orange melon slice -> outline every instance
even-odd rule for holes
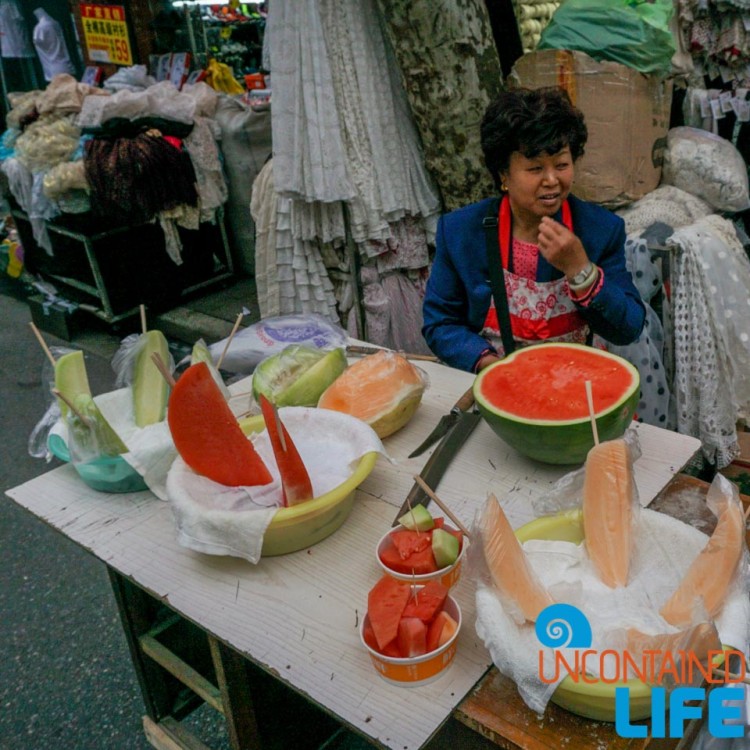
[[[627,446],[622,438],[603,442],[591,449],[587,455],[583,495],[583,522],[586,545],[589,556],[603,583],[612,588],[627,585],[633,539],[632,533],[633,507],[635,488]]]
[[[540,612],[555,602],[533,570],[502,508],[494,495],[490,494],[485,504],[479,523],[484,556],[494,585],[500,594],[503,601],[518,609],[526,620],[535,622]]]
[[[704,622],[676,633],[651,635],[645,634],[634,628],[629,628],[627,632],[627,652],[635,658],[636,663],[641,664],[644,653],[648,651],[654,654],[653,670],[654,682],[659,682],[658,677],[664,667],[664,675],[669,675],[669,665],[663,663],[667,655],[676,655],[681,651],[702,664],[708,672],[711,666],[706,663],[714,656],[710,652],[717,652],[722,650],[722,645],[717,631],[713,623]],[[697,667],[693,667],[692,672],[695,677],[700,677],[700,671]]]
[[[727,593],[742,555],[745,531],[745,519],[739,503],[733,500],[727,502],[720,514],[716,528],[705,546],[692,563],[677,589],[659,612],[665,620],[676,627],[683,627],[691,624],[700,598],[707,614],[711,618],[716,616],[722,608]]]
[[[379,437],[383,438],[397,431],[411,419],[420,404],[426,383],[420,371],[405,358],[391,351],[384,350],[375,354],[366,356],[348,367],[323,393],[318,402],[318,407],[346,413],[358,418],[370,425]]]

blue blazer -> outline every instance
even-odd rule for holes
[[[490,305],[491,295],[483,221],[493,199],[489,198],[454,211],[441,217],[438,224],[436,240],[436,252],[427,285],[423,308],[423,335],[430,349],[444,362],[459,369],[472,371],[481,353],[487,349],[488,341],[480,335]],[[645,322],[645,307],[626,267],[624,254],[625,228],[622,219],[600,206],[578,199],[571,195],[569,199],[574,231],[581,241],[590,260],[604,270],[604,282],[600,290],[587,306],[576,306],[594,333],[619,346],[630,343],[639,336]],[[544,282],[560,279],[564,274],[552,266],[540,254],[536,280]],[[562,221],[559,211],[554,220]]]

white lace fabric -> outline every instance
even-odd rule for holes
[[[676,231],[668,240],[674,249],[673,306],[675,350],[675,387],[679,431],[700,438],[705,458],[721,468],[729,464],[739,453],[736,430],[737,418],[748,414],[750,404],[750,320],[750,264],[730,222],[717,215],[711,215]]]

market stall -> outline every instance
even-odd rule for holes
[[[472,711],[459,705],[493,663],[471,625],[475,614],[474,591],[467,573],[454,589],[464,620],[454,662],[435,682],[406,691],[377,677],[358,634],[367,604],[367,591],[379,575],[374,553],[376,542],[389,528],[425,459],[406,458],[471,383],[472,376],[434,363],[424,362],[431,384],[412,422],[383,442],[394,464],[382,458],[358,491],[351,516],[339,530],[317,545],[292,554],[261,559],[257,566],[235,557],[206,556],[185,548],[176,543],[174,521],[169,504],[158,501],[150,492],[104,495],[84,486],[72,466],[61,467],[9,492],[10,497],[107,563],[120,587],[131,582],[197,625],[208,634],[317,702],[378,746],[420,748],[456,710],[465,717]],[[468,525],[490,490],[500,496],[515,527],[533,518],[532,501],[546,492],[566,470],[527,459],[504,445],[485,423],[480,423],[453,461],[439,487],[439,494],[461,521]],[[634,467],[642,504],[647,505],[672,479],[698,448],[697,440],[646,425],[636,426],[644,454]],[[584,721],[581,732],[603,732],[600,724]],[[234,393],[248,392],[248,381],[231,386]],[[152,724],[164,717],[152,715]]]

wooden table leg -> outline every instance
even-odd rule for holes
[[[249,676],[244,658],[211,635],[208,639],[222,701],[224,717],[227,723],[230,742],[233,750],[260,750],[261,746],[256,717],[249,685]]]

